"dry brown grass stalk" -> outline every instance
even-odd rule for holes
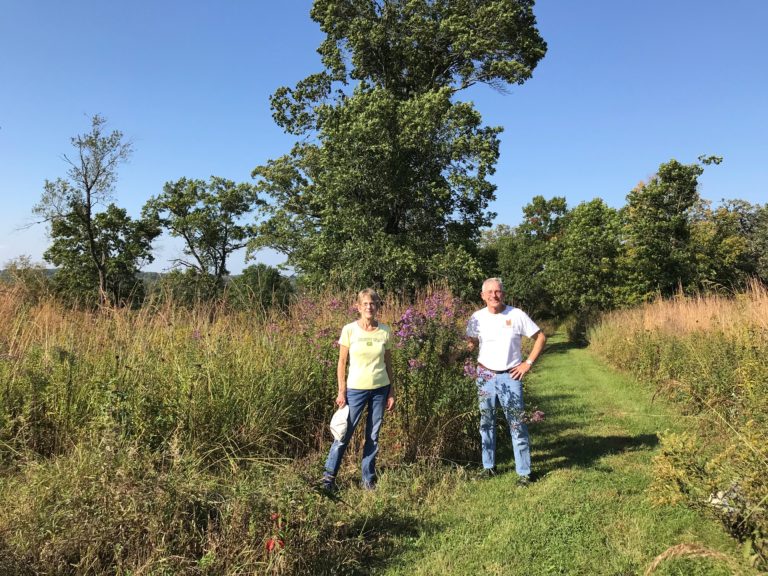
[[[665,561],[671,558],[706,558],[722,562],[735,574],[740,575],[744,573],[738,565],[729,557],[721,553],[697,544],[683,543],[669,548],[655,558],[645,571],[643,576],[648,576],[655,572],[658,567]]]

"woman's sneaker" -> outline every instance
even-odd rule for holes
[[[324,475],[321,481],[320,487],[325,491],[329,493],[333,493],[336,491],[335,478],[329,475]]]

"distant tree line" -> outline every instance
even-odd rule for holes
[[[523,220],[516,228],[504,224],[485,230],[477,243],[465,245],[464,258],[469,267],[450,273],[457,264],[448,245],[437,246],[443,251],[423,258],[446,257],[446,267],[439,273],[412,278],[400,271],[384,288],[403,292],[402,280],[412,289],[433,280],[445,281],[458,293],[473,294],[481,277],[501,275],[513,301],[538,317],[563,317],[571,314],[585,318],[605,310],[629,306],[660,296],[718,290],[738,291],[752,278],[768,284],[768,205],[754,205],[742,200],[724,200],[716,206],[700,197],[697,182],[707,164],[719,164],[721,158],[703,157],[691,165],[672,160],[660,166],[656,174],[630,191],[622,208],[614,209],[598,198],[568,209],[565,197],[536,197],[523,208]],[[350,273],[363,278],[378,255],[361,255],[359,262],[327,262],[324,275],[319,270],[290,280],[273,267],[260,264],[247,267],[240,276],[230,278],[227,263],[231,253],[256,241],[262,246],[264,226],[244,219],[265,206],[253,185],[213,177],[208,181],[183,179],[165,184],[163,192],[147,200],[140,218],[134,220],[109,200],[116,177],[116,165],[127,158],[130,150],[120,132],[103,133],[104,119],[95,115],[90,132],[71,139],[77,153],[65,178],[45,182],[44,193],[35,210],[49,222],[52,244],[43,257],[58,270],[49,278],[25,259],[9,264],[4,277],[23,283],[34,293],[50,292],[67,301],[88,305],[141,305],[150,287],[154,297],[189,306],[226,297],[234,306],[285,304],[297,283],[313,287],[334,287],[332,280]],[[183,240],[183,256],[170,273],[156,276],[151,283],[138,270],[152,260],[151,243],[163,230]],[[313,239],[321,243],[324,232]]]
[[[523,223],[513,228],[501,225],[484,233],[481,250],[487,270],[504,278],[508,292],[519,305],[540,317],[562,317],[572,313],[585,318],[596,312],[634,305],[657,297],[718,291],[739,291],[753,278],[768,284],[768,205],[754,205],[742,200],[724,200],[716,206],[699,196],[698,179],[706,164],[720,163],[720,157],[701,157],[697,163],[683,164],[675,160],[662,164],[655,175],[629,192],[625,206],[615,210],[598,197],[568,210],[564,197],[535,197],[524,209]]]
[[[87,306],[140,306],[147,295],[146,275],[139,274],[141,267],[153,261],[152,242],[164,231],[183,240],[183,257],[173,262],[175,269],[150,283],[155,300],[169,299],[178,304],[189,305],[217,300],[226,294],[229,303],[240,306],[255,304],[263,306],[285,303],[293,288],[291,281],[274,268],[261,264],[249,266],[238,277],[230,278],[226,263],[232,252],[244,247],[255,233],[255,226],[241,221],[260,205],[253,186],[211,176],[210,181],[183,179],[166,183],[161,194],[146,201],[140,218],[134,219],[112,202],[118,166],[130,157],[133,148],[120,131],[105,132],[106,119],[97,115],[92,118],[90,132],[71,138],[74,154],[63,156],[69,167],[65,177],[45,182],[43,195],[33,211],[49,225],[50,245],[43,258],[57,269],[50,278],[24,258],[10,264],[4,275],[37,294],[48,292],[67,302]]]

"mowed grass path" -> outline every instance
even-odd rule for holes
[[[507,575],[642,575],[657,556],[669,548],[684,543],[697,544],[729,558],[674,557],[659,563],[652,574],[708,575],[729,574],[744,567],[738,544],[725,534],[719,523],[681,506],[658,506],[651,503],[652,459],[659,449],[659,433],[685,425],[684,418],[658,400],[652,402],[652,392],[607,367],[584,349],[575,348],[554,337],[526,386],[528,410],[539,408],[546,413],[546,421],[531,427],[535,482],[526,488],[516,487],[513,461],[508,436],[497,456],[501,474],[494,479],[463,482],[456,492],[436,505],[428,526],[419,536],[402,539],[395,548],[403,551],[387,560],[374,573],[392,575],[502,574]]]

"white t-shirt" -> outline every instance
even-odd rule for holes
[[[504,310],[498,313],[491,313],[487,307],[474,312],[467,324],[466,336],[479,339],[479,349],[478,362],[487,368],[494,371],[508,370],[522,362],[521,336],[525,336],[530,338],[536,334],[540,329],[524,311],[507,305]]]

